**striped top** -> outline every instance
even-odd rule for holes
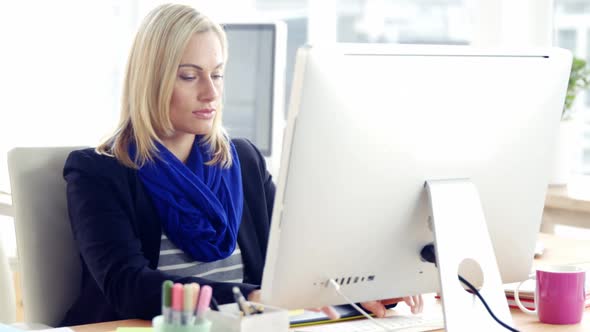
[[[243,276],[244,272],[241,252],[237,244],[233,253],[228,257],[221,260],[210,262],[199,262],[194,260],[180,249],[162,232],[158,270],[183,277],[191,276],[200,277],[219,282],[232,282],[239,283],[243,282]]]

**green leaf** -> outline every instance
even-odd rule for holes
[[[576,97],[579,92],[586,89],[590,86],[590,68],[585,60],[574,56],[572,63],[566,96],[564,106],[562,113],[562,119],[566,119],[572,116],[573,111],[572,108]]]

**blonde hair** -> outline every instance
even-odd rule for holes
[[[99,153],[113,156],[126,166],[137,168],[154,159],[158,151],[156,142],[163,143],[159,137],[172,134],[174,129],[169,116],[170,104],[179,64],[184,51],[193,34],[211,31],[216,34],[220,42],[224,58],[227,59],[227,40],[224,30],[219,25],[189,6],[173,4],[166,4],[157,7],[149,13],[140,27],[134,40],[128,60],[121,104],[120,119],[116,130],[95,149]],[[228,168],[232,163],[229,138],[221,123],[222,111],[220,106],[209,133],[202,138],[209,145],[212,157],[206,164],[210,165],[218,164]],[[130,144],[136,144],[136,157],[132,160],[129,151]]]

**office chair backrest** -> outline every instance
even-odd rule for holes
[[[9,266],[8,260],[5,254],[1,236],[0,238],[0,323],[12,323],[16,321],[16,304],[14,286],[12,275],[12,271]]]
[[[79,293],[81,272],[79,253],[73,239],[67,210],[66,193],[66,184],[62,174],[65,161],[70,152],[79,148],[69,147],[52,147],[50,148],[16,148],[8,152],[8,167],[12,192],[16,237],[21,284],[23,292],[24,319],[25,323],[41,323],[51,326],[58,325]]]

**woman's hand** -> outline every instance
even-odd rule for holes
[[[423,300],[422,295],[417,295],[415,296],[411,296],[400,298],[389,299],[376,301],[370,301],[361,303],[362,307],[367,310],[374,314],[378,318],[385,317],[387,309],[384,306],[404,301],[410,308],[412,313],[415,314],[421,313],[423,309]]]
[[[247,297],[247,300],[251,302],[260,303],[261,295],[261,291],[259,290],[255,290],[251,292],[250,292]]]

